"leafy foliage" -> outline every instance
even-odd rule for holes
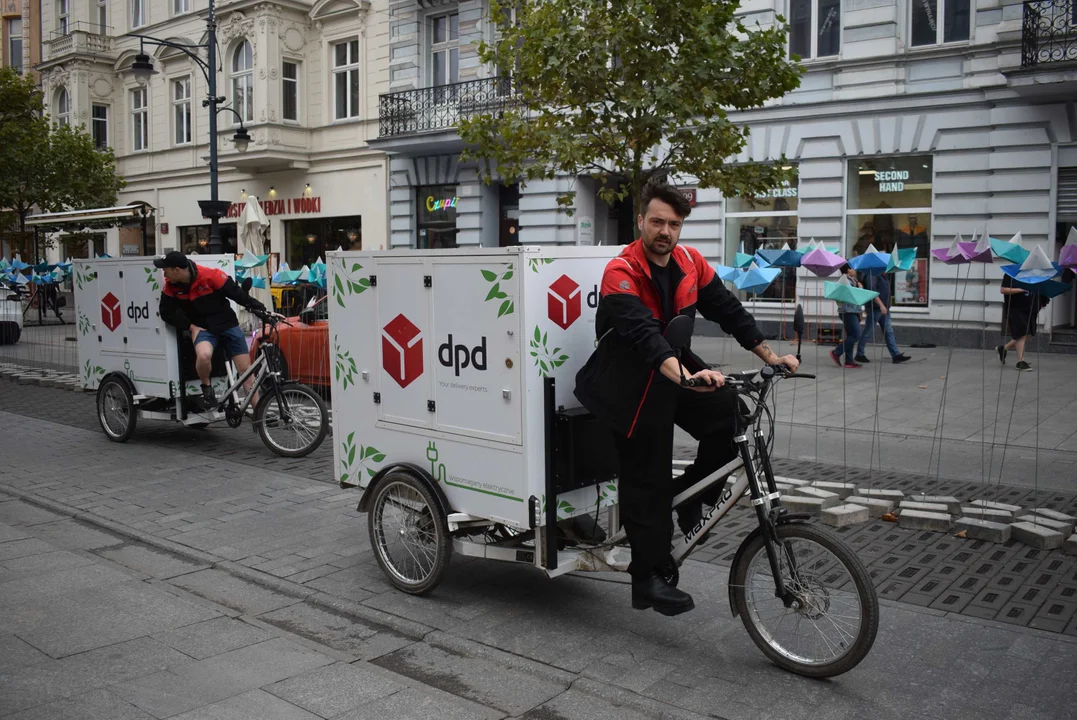
[[[530,354],[535,360],[535,365],[539,368],[539,372],[542,377],[547,377],[553,371],[569,359],[569,355],[562,353],[561,347],[556,347],[551,350],[547,348],[548,333],[542,333],[538,325],[536,326],[533,335],[529,340]]]
[[[333,296],[340,307],[346,307],[344,297],[352,295],[359,295],[371,287],[370,279],[365,277],[355,278],[354,274],[363,269],[360,263],[353,262],[349,271],[346,266],[344,261],[337,259],[334,268],[334,280],[332,292]]]
[[[506,272],[500,273],[482,268],[481,273],[485,281],[492,284],[485,299],[486,302],[500,300],[497,317],[512,314],[514,310],[514,296],[507,294],[500,284],[513,278],[514,272],[512,264],[508,264]]]
[[[786,55],[787,29],[781,16],[773,27],[748,29],[736,15],[738,0],[617,0],[492,0],[492,19],[503,27],[496,42],[479,44],[481,61],[512,70],[512,85],[518,103],[508,109],[462,119],[458,128],[466,147],[460,159],[480,161],[480,176],[489,184],[497,174],[506,182],[589,175],[598,182],[598,195],[607,202],[637,197],[646,180],[655,173],[694,176],[701,187],[717,187],[728,195],[761,193],[789,178],[780,161],[766,164],[728,164],[742,149],[750,130],[729,120],[729,112],[755,108],[798,87],[802,68]],[[572,215],[574,189],[558,197],[558,204]],[[506,23],[509,4],[517,11],[515,24]]]

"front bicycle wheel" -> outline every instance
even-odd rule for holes
[[[302,457],[308,455],[320,446],[328,431],[328,413],[323,401],[310,387],[296,383],[290,383],[279,386],[280,403],[276,392],[271,389],[263,390],[254,411],[254,423],[263,442],[274,453],[286,457]],[[282,405],[285,411],[282,416]]]
[[[786,607],[781,598],[775,597],[775,584],[762,533],[751,534],[729,574],[735,606],[752,640],[775,664],[794,673],[815,678],[825,678],[845,673],[861,662],[873,646],[879,623],[878,598],[865,567],[845,544],[826,530],[814,525],[793,523],[778,526],[780,570],[785,587],[796,598],[792,607]]]

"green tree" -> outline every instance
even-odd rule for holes
[[[54,127],[42,113],[42,95],[30,81],[5,68],[0,70],[0,97],[5,104],[0,115],[0,207],[6,210],[7,225],[16,227],[18,236],[22,241],[26,238],[25,221],[31,211],[53,212],[115,205],[118,192],[127,184],[116,174],[115,157],[111,149],[97,150],[92,138],[82,126]]]
[[[598,195],[607,202],[638,197],[645,182],[656,173],[694,176],[702,187],[720,188],[725,195],[760,193],[789,178],[781,163],[729,164],[742,148],[750,131],[729,121],[728,112],[756,108],[798,87],[802,68],[786,55],[787,29],[781,16],[773,27],[748,30],[736,15],[738,0],[492,0],[491,18],[503,29],[497,42],[478,45],[481,61],[511,71],[515,103],[503,112],[474,114],[458,123],[465,146],[461,160],[479,160],[481,178],[488,184],[497,173],[507,181],[590,175],[598,182]],[[559,206],[571,213],[575,190],[558,197]],[[516,8],[515,24],[507,21],[509,5]]]

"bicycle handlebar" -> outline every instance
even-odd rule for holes
[[[815,374],[799,373],[793,373],[784,365],[767,365],[758,370],[742,371],[724,374],[725,384],[735,388],[740,388],[755,385],[754,378],[761,377],[766,384],[772,383],[776,378],[798,378],[816,379]],[[682,378],[681,385],[685,387],[699,387],[710,385],[704,378],[696,378]]]

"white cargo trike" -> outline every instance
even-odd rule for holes
[[[335,471],[339,484],[363,489],[358,511],[367,512],[370,537],[380,566],[397,589],[414,594],[428,593],[439,583],[454,553],[533,565],[552,577],[575,571],[626,571],[631,555],[618,519],[617,462],[611,432],[580,406],[573,393],[575,375],[595,347],[595,313],[602,270],[619,247],[518,247],[451,251],[329,252],[329,320],[334,366],[332,390]],[[717,503],[687,536],[674,542],[666,579],[676,584],[679,565],[747,491],[760,525],[741,544],[730,569],[729,602],[758,646],[779,666],[811,677],[828,677],[850,670],[868,654],[878,626],[878,599],[864,566],[835,535],[782,507],[759,418],[774,383],[788,374],[770,366],[728,377],[744,401],[738,440],[741,457],[675,497],[674,508],[734,474]],[[672,346],[683,347],[692,332],[686,317],[665,329]],[[602,511],[608,514],[608,534],[599,523]]]
[[[159,316],[158,308],[163,280],[162,272],[153,266],[153,257],[76,260],[73,269],[78,339],[78,360],[84,388],[97,390],[98,419],[107,438],[124,443],[133,435],[138,418],[173,421],[196,428],[223,421],[233,428],[239,427],[251,406],[252,421],[264,444],[273,452],[284,457],[303,457],[318,448],[328,431],[328,411],[317,393],[303,384],[281,381],[277,352],[270,352],[274,332],[265,333],[259,354],[244,373],[238,376],[234,362],[226,359],[220,345],[214,354],[211,375],[218,404],[216,408],[203,409],[190,332],[167,325]],[[191,259],[203,266],[221,268],[234,277],[234,255],[191,255]],[[262,330],[284,321],[265,315]],[[254,393],[244,393],[244,383],[252,377]]]

